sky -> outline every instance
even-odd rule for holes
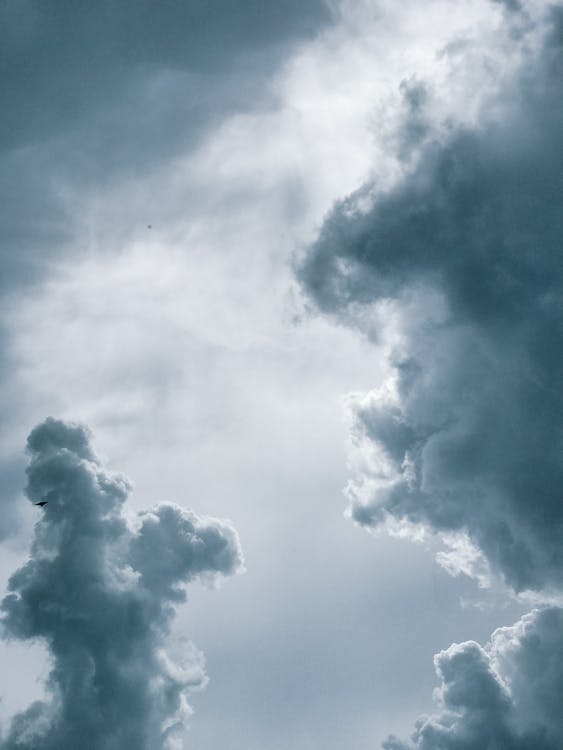
[[[86,8],[64,0],[4,0],[0,5],[1,104],[0,145],[0,337],[1,355],[0,506],[0,750],[118,750],[213,750],[227,744],[234,750],[559,750],[563,743],[563,661],[562,342],[563,5],[542,0],[317,0],[273,2],[103,0]]]

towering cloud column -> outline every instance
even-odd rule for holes
[[[174,504],[163,504],[133,519],[123,511],[129,487],[126,477],[107,472],[91,447],[89,431],[81,426],[48,419],[33,430],[28,439],[29,457],[27,495],[32,502],[46,502],[36,527],[29,560],[12,575],[2,606],[4,632],[6,636],[23,640],[39,639],[45,643],[53,660],[48,682],[49,702],[37,702],[13,719],[9,732],[0,745],[3,750],[121,750],[125,748],[148,750],[182,747],[181,734],[188,707],[185,693],[206,681],[202,661],[194,652],[187,654],[183,664],[171,659],[164,648],[176,605],[186,599],[185,585],[194,579],[227,576],[242,570],[242,556],[236,531],[225,522],[199,516]]]

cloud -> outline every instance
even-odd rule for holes
[[[231,0],[220,0],[211,7],[203,0],[193,0],[189,3],[166,0],[157,9],[147,0],[141,2],[105,0],[97,6],[81,7],[65,4],[49,7],[35,0],[27,3],[7,3],[2,6],[1,45],[5,85],[2,89],[2,108],[6,114],[0,129],[0,143],[4,146],[19,146],[40,141],[76,126],[95,110],[109,106],[118,114],[149,102],[137,97],[155,72],[167,70],[209,74],[226,73],[237,68],[254,77],[248,64],[259,59],[267,69],[290,47],[313,35],[331,20],[330,5],[323,0],[289,1],[282,6],[276,4],[264,5],[254,0],[241,6]],[[115,135],[124,135],[117,124]],[[155,111],[147,111],[149,119],[155,116]]]
[[[4,114],[0,128],[0,295],[20,293],[45,277],[54,261],[79,256],[91,247],[91,231],[85,231],[76,201],[88,194],[94,198],[124,178],[138,179],[195,146],[225,117],[273,98],[268,88],[269,77],[292,50],[330,23],[331,13],[324,0],[265,4],[250,2],[240,5],[227,0],[216,2],[166,0],[156,9],[151,3],[108,0],[89,8],[60,2],[53,8],[33,0],[25,3],[3,2],[0,8],[0,107]],[[153,221],[150,210],[131,220],[130,232]]]
[[[301,281],[320,310],[349,324],[359,325],[377,339],[388,361],[388,380],[368,395],[353,395],[347,400],[357,473],[349,488],[352,517],[364,526],[430,530],[450,539],[466,538],[479,559],[517,591],[559,589],[562,581],[563,474],[560,382],[563,376],[563,276],[559,253],[563,224],[561,209],[562,161],[553,155],[563,152],[563,104],[559,95],[563,70],[563,10],[557,6],[547,16],[549,28],[539,52],[529,43],[528,57],[514,81],[490,100],[476,127],[451,127],[427,141],[418,161],[389,191],[376,196],[371,185],[337,204],[298,270]]]
[[[515,593],[532,592],[541,602],[561,591],[563,568],[562,528],[563,444],[561,383],[563,375],[563,268],[561,261],[563,161],[554,155],[563,153],[563,107],[559,93],[563,79],[563,7],[550,7],[542,20],[533,22],[529,6],[505,1],[507,38],[526,53],[517,74],[481,99],[475,123],[435,122],[426,114],[433,88],[414,78],[402,86],[407,118],[391,140],[397,152],[398,175],[391,187],[369,183],[334,207],[298,268],[299,280],[318,310],[344,324],[358,328],[378,347],[387,371],[380,384],[367,393],[351,393],[345,399],[353,477],[346,490],[351,517],[362,526],[419,538],[431,533],[440,537],[449,549],[439,557],[448,571],[469,573],[483,583],[498,574]],[[563,609],[553,606],[531,612],[513,626],[497,630],[484,647],[473,641],[452,645],[434,658],[440,685],[436,693],[438,713],[420,719],[409,742],[390,737],[384,744],[385,750],[555,750],[563,745],[560,702],[563,686]],[[468,47],[462,38],[445,53],[463,59]],[[502,75],[503,65],[493,53],[487,59]],[[535,35],[541,29],[544,35],[540,46]]]
[[[472,641],[453,645],[435,657],[435,666],[440,682],[436,697],[440,710],[436,715],[419,719],[411,741],[404,742],[392,737],[383,744],[385,750],[478,750],[484,748],[498,748],[504,750],[556,750],[563,745],[563,721],[560,708],[560,698],[563,685],[563,609],[553,607],[533,611],[523,617],[513,626],[496,630],[485,648]]]
[[[493,0],[493,2],[497,3],[504,6],[509,12],[522,12],[522,6],[519,0]]]
[[[192,580],[212,580],[241,571],[242,557],[236,532],[227,523],[199,515],[167,502],[132,519],[123,510],[130,486],[126,477],[106,471],[91,446],[89,431],[84,427],[49,418],[30,433],[27,496],[31,502],[48,501],[36,526],[29,560],[12,575],[2,606],[4,637],[22,640],[41,639],[48,647],[53,662],[47,686],[51,702],[36,702],[13,719],[8,734],[0,744],[1,750],[63,750],[78,747],[106,750],[128,747],[150,750],[181,747],[183,720],[187,714],[186,692],[206,682],[202,659],[192,648],[175,660],[164,650],[176,604],[185,600],[185,585]]]
[[[114,258],[147,224],[169,223],[162,217],[164,205],[172,204],[170,182],[156,200],[154,184],[144,205],[108,218],[89,211],[120,185],[129,180],[136,184],[197,147],[230,115],[272,102],[271,76],[293,51],[331,23],[332,12],[324,0],[278,3],[247,3],[164,0],[157,9],[150,3],[109,0],[81,8],[65,2],[50,7],[35,1],[0,3],[0,163],[0,301],[11,308],[26,297],[33,299],[43,281],[93,255]],[[11,389],[10,376],[20,365],[9,354],[14,324],[5,315],[0,328],[2,391]],[[9,508],[15,493],[3,494],[2,526],[16,527],[18,520]],[[0,461],[13,460],[0,450]]]

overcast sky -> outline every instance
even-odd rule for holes
[[[273,2],[103,0],[83,8],[65,0],[4,0],[0,6],[0,209],[1,317],[0,550],[3,630],[0,645],[0,750],[185,750],[374,750],[559,750],[563,744],[563,645],[562,362],[563,5],[542,0],[312,0]]]

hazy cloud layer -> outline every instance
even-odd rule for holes
[[[27,494],[31,502],[48,501],[36,526],[29,560],[12,575],[2,606],[4,634],[9,638],[44,641],[52,657],[52,668],[47,685],[51,702],[37,702],[13,719],[9,732],[0,744],[1,750],[68,750],[79,747],[95,750],[110,750],[127,747],[151,749],[182,747],[181,733],[187,712],[186,691],[205,683],[205,674],[200,656],[191,648],[172,660],[164,648],[176,603],[186,600],[184,585],[196,578],[205,580],[238,572],[243,562],[236,532],[224,521],[203,517],[172,504],[161,504],[133,519],[123,513],[129,487],[128,479],[105,470],[92,448],[89,433],[84,427],[49,419],[32,430],[28,440],[29,455]]]
[[[118,176],[142,174],[187,147],[230,112],[256,104],[265,90],[268,77],[294,45],[312,36],[331,19],[324,0],[279,3],[248,3],[166,0],[160,3],[107,0],[88,7],[65,2],[49,3],[32,2],[4,2],[0,8],[0,105],[3,114],[0,126],[1,288],[37,278],[48,264],[50,255],[67,247],[76,219],[71,197],[78,191],[100,189]],[[140,224],[150,223],[151,217],[140,217]]]
[[[95,208],[117,186],[128,180],[139,181],[181,156],[191,153],[227,116],[271,102],[277,94],[269,89],[272,75],[300,45],[331,23],[331,12],[324,0],[276,3],[186,0],[165,0],[157,5],[145,1],[103,0],[95,5],[10,1],[0,3],[0,303],[9,309],[0,322],[0,380],[4,394],[14,386],[14,398],[8,397],[10,414],[22,400],[18,385],[8,382],[21,363],[12,355],[13,307],[56,272],[95,254],[111,262],[133,236],[146,235],[148,224],[165,224],[162,214],[173,201],[168,195],[169,183],[138,210],[121,207],[118,216],[99,218]],[[0,538],[21,522],[13,508],[18,488],[6,487],[1,497]],[[0,460],[10,472],[16,459],[8,449],[0,451]]]
[[[560,93],[563,80],[562,12],[560,7],[551,13],[551,26],[541,53],[531,54],[517,81],[499,96],[476,129],[456,129],[444,140],[430,141],[417,164],[391,191],[373,198],[368,187],[335,207],[300,269],[300,278],[320,309],[347,322],[368,321],[389,355],[389,380],[367,396],[352,396],[349,400],[353,440],[362,458],[358,476],[349,489],[352,516],[362,525],[405,524],[453,536],[465,533],[490,567],[518,591],[560,587],[563,573],[562,431],[563,323],[563,269],[560,258],[563,217],[561,202],[563,135],[563,105]],[[471,568],[468,554],[462,566]]]
[[[441,710],[438,714],[420,719],[410,742],[404,742],[392,737],[384,744],[385,750],[480,750],[486,748],[508,750],[556,750],[563,745],[563,716],[560,703],[563,690],[563,611],[559,607],[535,611],[525,616],[513,626],[497,629],[485,649],[473,641],[453,645],[435,656],[435,667],[441,683],[436,695]]]

